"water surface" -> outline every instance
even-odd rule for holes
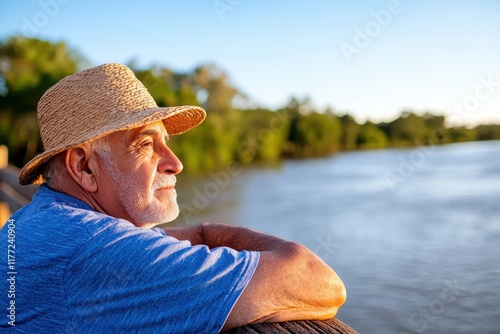
[[[192,177],[180,174],[178,183],[179,197],[183,212],[175,224],[180,225],[212,220],[246,226],[302,243],[320,255],[342,278],[348,290],[348,300],[339,312],[338,317],[359,331],[367,333],[500,333],[500,141],[491,141],[412,149],[394,149],[345,153],[321,159],[287,161],[278,166],[242,169],[234,168],[203,176]]]

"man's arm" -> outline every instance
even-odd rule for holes
[[[204,244],[211,248],[224,246],[239,250],[260,251],[260,260],[254,275],[230,313],[223,329],[225,330],[250,323],[287,321],[308,319],[313,320],[319,320],[331,318],[335,315],[339,307],[345,302],[346,294],[344,285],[336,273],[317,256],[304,246],[269,235],[241,227],[215,223],[205,223],[194,227],[166,229],[169,235],[182,240],[189,240],[194,244]]]

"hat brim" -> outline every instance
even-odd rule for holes
[[[199,125],[206,118],[206,114],[203,108],[194,106],[178,106],[176,107],[160,107],[149,109],[143,111],[130,113],[129,117],[124,117],[113,123],[108,124],[104,127],[99,127],[96,129],[89,129],[85,134],[66,145],[50,149],[36,156],[25,165],[21,170],[19,176],[19,183],[22,185],[34,184],[43,182],[42,173],[43,165],[56,155],[70,148],[92,141],[110,134],[114,132],[126,130],[135,128],[159,121],[163,121],[168,134],[173,135],[181,134]]]

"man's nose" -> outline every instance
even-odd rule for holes
[[[183,169],[183,164],[170,148],[165,146],[160,155],[161,156],[160,160],[158,164],[158,171],[163,173],[176,174],[180,173]]]

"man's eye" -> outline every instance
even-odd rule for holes
[[[140,145],[143,147],[153,146],[153,142],[144,142],[144,143]]]

